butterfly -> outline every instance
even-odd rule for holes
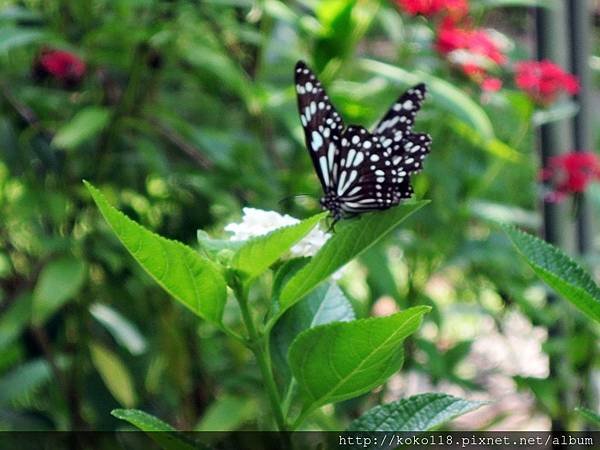
[[[295,82],[300,118],[304,131],[305,141],[324,193],[320,201],[321,206],[330,212],[334,223],[341,219],[370,211],[385,210],[397,205],[404,199],[411,198],[413,191],[410,182],[410,175],[421,170],[424,157],[430,152],[431,139],[428,134],[411,132],[415,117],[426,95],[426,85],[418,84],[402,94],[372,131],[358,125],[346,126],[315,75],[304,62],[300,61],[295,66]]]

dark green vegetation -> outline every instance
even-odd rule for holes
[[[597,425],[598,413],[591,376],[598,368],[599,289],[589,274],[597,273],[598,249],[591,244],[575,263],[558,250],[514,229],[514,225],[535,235],[543,223],[535,135],[541,123],[566,123],[578,109],[565,97],[550,105],[537,105],[513,84],[510,68],[495,68],[505,87],[489,93],[434,49],[435,19],[408,16],[389,0],[277,1],[0,0],[0,429],[116,429],[130,424],[146,430],[182,429],[215,430],[296,428],[371,429],[390,421],[398,431],[450,427],[447,421],[481,406],[486,421],[467,422],[470,427],[495,428],[512,412],[493,405],[503,394],[490,390],[490,374],[501,373],[519,398],[532,399],[516,408],[542,421],[517,425],[524,428],[559,422],[571,430]],[[293,66],[299,58],[311,62],[346,122],[371,126],[406,87],[424,80],[431,92],[414,128],[432,135],[433,144],[423,172],[413,177],[417,201],[336,225],[336,234],[313,258],[283,258],[318,222],[320,188],[304,144],[293,86]],[[472,0],[473,23],[513,31],[513,46],[505,49],[509,62],[527,58],[529,1]],[[519,368],[483,367],[474,355],[498,355],[500,348],[476,348],[486,334],[510,338],[515,314],[536,331],[540,361],[518,361],[518,350],[506,357]],[[305,220],[249,242],[229,241],[223,226],[238,221],[244,206],[276,211]],[[39,58],[50,49],[66,50],[86,63],[81,77],[72,66],[66,77],[39,76]],[[575,222],[569,197],[561,206],[563,235],[570,238]],[[410,390],[409,375],[423,381],[427,392],[460,392],[461,397]],[[593,185],[588,196],[593,216],[600,197]],[[338,286],[329,277],[351,260]],[[549,372],[546,358],[562,361],[560,373]],[[549,302],[547,285],[564,297]]]

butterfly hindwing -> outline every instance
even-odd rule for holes
[[[296,65],[295,72],[295,87],[297,95],[299,112],[304,132],[306,145],[309,151],[316,172],[321,182],[324,192],[334,187],[334,180],[332,176],[334,155],[339,152],[339,142],[344,126],[340,116],[331,103],[320,82],[309,68],[300,60]]]
[[[424,133],[410,133],[402,139],[400,147],[401,151],[395,152],[394,158],[400,157],[402,166],[409,174],[416,173],[422,169],[422,162],[425,157],[430,151],[431,139],[429,135]]]
[[[341,157],[339,161],[340,174],[338,180],[337,193],[340,199],[342,210],[348,213],[355,213],[385,209],[398,204],[403,197],[402,189],[406,189],[404,181],[408,182],[408,174],[400,175],[401,170],[392,163],[391,157],[391,151],[384,148],[379,137],[372,134],[362,127],[358,126],[351,126],[342,134],[341,145]]]

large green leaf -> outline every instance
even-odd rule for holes
[[[538,238],[507,225],[503,225],[503,228],[519,251],[524,257],[537,275],[558,293],[582,311],[589,317],[600,322],[600,289],[587,272],[577,263],[556,247]]]
[[[236,253],[232,261],[232,267],[241,272],[249,278],[253,278],[259,275],[280,258],[313,229],[318,222],[327,214],[325,213],[320,213],[293,225],[277,229],[265,235],[248,240]]]
[[[154,416],[140,410],[132,409],[116,409],[110,412],[115,417],[125,421],[145,432],[162,448],[166,450],[194,450],[203,449],[207,447],[190,441],[183,435],[177,432],[177,430],[170,425]]]
[[[403,361],[402,341],[419,328],[423,315],[431,309],[426,306],[419,306],[385,317],[372,318],[346,322],[337,322],[308,329],[299,335],[291,345],[288,356],[292,372],[300,387],[305,398],[305,412],[328,403],[337,402],[363,394],[385,382],[389,377],[400,369]]]
[[[337,225],[335,233],[309,263],[293,275],[289,281],[283,288],[280,299],[280,314],[308,293],[344,265],[383,238],[410,215],[425,205],[428,201],[420,201],[411,203],[406,203],[384,212],[379,212],[362,215],[358,218],[343,221]]]
[[[88,189],[103,215],[123,244],[143,268],[170,294],[197,315],[216,324],[220,324],[226,299],[226,283],[217,266],[209,260],[202,257],[192,249],[179,242],[167,239],[155,234],[144,228],[111,206],[100,192],[90,184],[85,182]]]
[[[271,346],[271,353],[274,361],[280,369],[279,371],[287,378],[290,374],[287,364],[287,356],[290,345],[302,331],[316,326],[334,322],[346,322],[354,319],[355,315],[351,305],[339,287],[334,283],[323,283],[286,312],[273,328],[270,342]]]
[[[96,135],[108,124],[110,117],[110,110],[101,107],[91,106],[85,108],[80,111],[67,123],[58,130],[52,141],[53,145],[59,148],[70,149],[74,148],[88,139]]]
[[[32,321],[35,325],[40,325],[46,320],[69,300],[75,297],[80,290],[85,280],[86,272],[86,266],[84,262],[76,258],[69,256],[65,256],[48,263],[41,272],[33,292]]]
[[[108,389],[118,402],[124,406],[131,407],[136,404],[136,396],[132,378],[127,368],[116,354],[99,344],[90,344],[91,358],[94,365]]]
[[[442,393],[426,393],[413,396],[383,405],[379,405],[371,409],[350,424],[347,430],[354,431],[396,431],[400,432],[419,431],[426,431],[439,426],[446,422],[480,407],[486,402],[466,400]]]
[[[360,61],[361,68],[407,86],[425,82],[431,92],[432,101],[451,114],[460,118],[468,124],[482,136],[482,138],[491,140],[495,138],[492,124],[488,116],[481,107],[462,91],[446,81],[424,72],[419,71],[409,72],[401,68],[377,61],[368,59],[364,59]]]

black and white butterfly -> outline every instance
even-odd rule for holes
[[[371,133],[362,126],[352,125],[346,127],[317,78],[304,62],[298,61],[295,70],[295,81],[300,117],[304,131],[306,144],[324,192],[320,202],[323,208],[329,210],[335,222],[345,217],[369,211],[382,210],[395,206],[403,199],[411,197],[413,190],[410,184],[410,175],[421,170],[424,157],[430,150],[431,139],[426,133],[412,133],[412,126],[426,94],[426,85],[418,84],[402,94]]]

